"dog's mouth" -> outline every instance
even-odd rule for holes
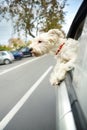
[[[41,56],[41,54],[37,52],[33,51],[32,50],[32,54],[37,57]]]

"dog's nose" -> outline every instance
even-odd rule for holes
[[[29,51],[31,52],[33,49],[34,48],[30,48]]]

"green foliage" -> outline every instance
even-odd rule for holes
[[[9,51],[14,50],[28,46],[31,44],[31,41],[24,42],[24,41],[19,38],[13,38],[9,39],[9,44],[7,45],[0,45],[0,51]]]
[[[8,46],[4,45],[0,45],[0,51],[10,51],[12,49]]]
[[[30,35],[30,36],[34,37],[35,34],[37,34],[38,30],[48,31],[49,29],[56,28],[62,28],[62,24],[64,21],[65,11],[64,13],[64,8],[66,5],[67,0],[2,0],[0,3],[0,17],[1,19],[5,18],[7,20],[11,19],[14,27],[14,30],[18,32],[22,30],[26,32],[25,33]]]
[[[19,38],[10,38],[9,41],[9,46],[13,49],[17,49],[23,46],[25,46],[25,42]]]
[[[26,42],[25,45],[28,46],[32,43],[30,40]]]
[[[57,0],[52,0],[48,2],[46,0],[44,4],[44,1],[43,1],[41,13],[41,16],[45,16],[43,18],[44,23],[44,27],[42,24],[42,27],[41,27],[43,31],[48,31],[49,29],[56,28],[61,29],[62,27],[62,23],[64,22],[64,18],[65,12],[63,10],[65,6],[66,0],[62,1],[62,0],[60,2]]]

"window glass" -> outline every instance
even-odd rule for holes
[[[80,37],[78,40],[79,42],[79,49],[77,61],[75,69],[73,72],[73,82],[75,91],[79,102],[82,110],[86,118],[87,118],[87,99],[86,101],[87,95],[87,19],[86,17],[85,21],[81,36]]]
[[[0,53],[1,55],[1,50]]]
[[[80,48],[79,46],[78,59],[78,65],[84,70],[82,71],[86,71],[87,73],[87,18],[86,18],[85,22],[81,36],[78,40],[79,42]]]
[[[2,56],[3,56],[7,54],[5,52],[1,52]]]

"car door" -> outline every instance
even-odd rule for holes
[[[87,100],[87,0],[84,0],[79,10],[78,11],[76,16],[72,24],[67,37],[70,37],[78,40],[79,48],[77,56],[76,66],[74,70],[75,71],[70,72],[68,76],[66,81],[68,93],[70,100],[72,108],[72,110],[76,126],[77,130],[87,130]]]
[[[57,101],[56,112],[56,118],[57,130],[87,130],[87,0],[84,0],[75,17],[70,28],[68,33],[67,38],[72,38],[78,40],[79,48],[76,64],[76,66],[74,70],[68,72],[66,76],[66,78],[62,83],[59,88],[56,89],[56,97]]]
[[[3,62],[3,58],[1,52],[0,54],[0,64],[4,63]]]

